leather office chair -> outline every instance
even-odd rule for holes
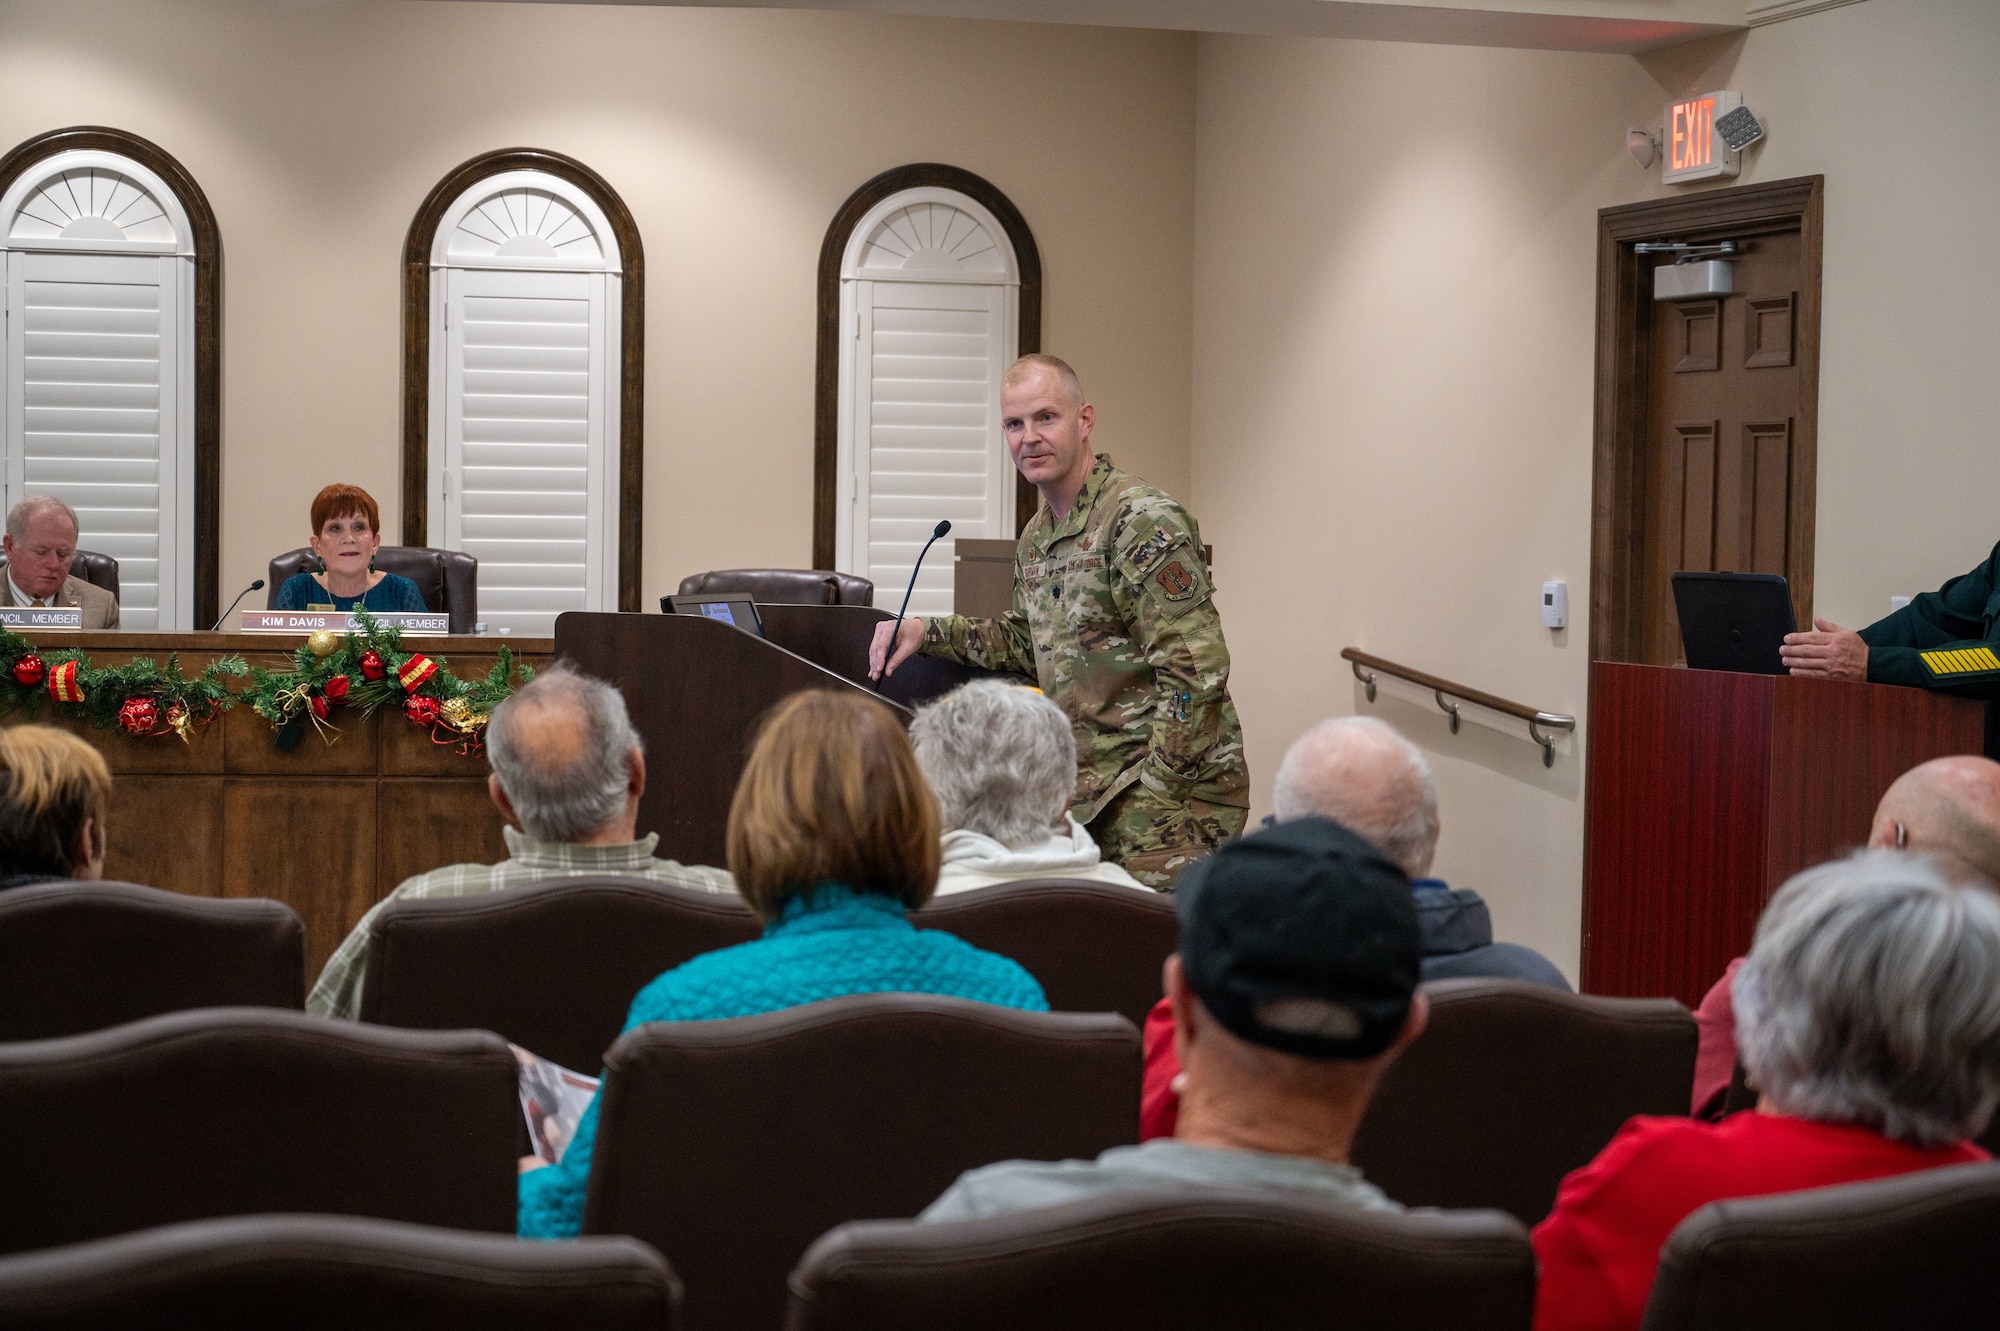
[[[936,898],[910,918],[920,927],[941,929],[977,946],[1016,960],[1040,981],[1052,1009],[1060,1011],[1116,1011],[1143,1030],[1147,1014],[1163,995],[1162,963],[1178,944],[1178,922],[1172,898],[1104,883],[1059,879],[1017,881]]]
[[[1366,1113],[1354,1145],[1353,1161],[1392,1198],[1409,1206],[1493,1207],[1532,1225],[1547,1216],[1563,1175],[1589,1162],[1632,1114],[1687,1115],[1697,1034],[1690,1012],[1673,1000],[1617,999],[1570,994],[1519,981],[1462,978],[1425,984],[1431,1003],[1430,1027],[1388,1069]]]
[[[673,1331],[679,1286],[662,1257],[634,1239],[611,1237],[547,1243],[378,1220],[329,1215],[260,1215],[190,1222],[0,1260],[0,1322],[19,1331],[95,1331],[132,1327],[284,1327],[294,1331],[416,1331],[540,1331],[552,1327],[590,1327],[597,1331]]]
[[[127,883],[65,881],[0,891],[0,1041],[46,1039],[100,1029],[175,1010],[230,1005],[300,1009],[304,998],[304,940],[301,919],[280,902],[250,898],[227,899],[194,897]]]
[[[1886,1327],[1989,1327],[2000,1325],[2000,1281],[1994,1277],[2000,1237],[2000,1164],[1987,1163],[1924,1171],[1849,1185],[1712,1203],[1684,1220],[1666,1242],[1641,1331],[1709,1331],[1753,1327],[1761,1331],[1868,1331]]]
[[[1144,1327],[1151,1331],[1204,1331],[1217,1326],[1279,1331],[1526,1331],[1531,1322],[1536,1264],[1527,1233],[1513,1218],[1489,1211],[1410,1215],[1365,1212],[1306,1196],[1222,1189],[1164,1195],[1128,1194],[973,1221],[931,1224],[873,1220],[841,1225],[815,1242],[792,1273],[788,1331],[1001,1331]]]
[[[318,1211],[512,1233],[515,1223],[519,1122],[516,1063],[504,1041],[487,1031],[404,1032],[260,1008],[222,1008],[169,1014],[86,1035],[0,1046],[0,1118],[19,1144],[6,1169],[9,1204],[0,1210],[0,1252],[55,1246],[191,1219],[279,1211]]]
[[[487,1029],[569,1068],[594,1073],[621,1030],[635,993],[661,973],[702,953],[756,939],[763,927],[738,898],[682,889],[636,878],[584,877],[555,879],[482,896],[392,901],[372,921],[360,1019],[397,1027]]]
[[[760,604],[871,605],[875,584],[857,576],[821,570],[737,569],[703,572],[682,579],[677,593],[681,595],[747,594]]]
[[[116,597],[119,593],[119,561],[109,555],[78,549],[73,552],[69,575],[109,591]],[[0,574],[4,573],[8,560],[4,554],[0,554]]]
[[[429,610],[449,615],[449,633],[472,634],[478,615],[478,560],[463,552],[424,547],[382,546],[374,559],[375,569],[410,579],[420,591]],[[308,547],[292,550],[271,559],[267,576],[267,608],[274,608],[279,590],[287,579],[302,572],[317,571],[320,562]]]
[[[967,1169],[1007,1158],[1087,1158],[1136,1138],[1140,1060],[1139,1034],[1116,1015],[1028,1013],[959,999],[907,994],[842,998],[740,1019],[644,1025],[620,1037],[609,1053],[582,1232],[632,1234],[668,1254],[686,1286],[686,1323],[693,1328],[777,1327],[784,1316],[787,1274],[813,1239],[839,1222],[865,1217],[914,1216]]]

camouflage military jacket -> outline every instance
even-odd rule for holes
[[[921,650],[927,654],[1033,677],[1074,722],[1079,752],[1079,779],[1071,810],[1084,823],[1136,780],[1168,799],[1248,806],[1248,782],[1240,725],[1227,689],[1229,661],[1195,520],[1167,494],[1114,467],[1101,453],[1068,517],[1059,523],[1045,504],[1032,519],[1018,542],[1012,610],[998,620],[948,616],[929,620]]]

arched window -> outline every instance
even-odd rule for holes
[[[406,341],[422,330],[422,355],[406,344],[404,542],[466,551],[478,558],[481,619],[516,634],[549,635],[563,610],[637,610],[639,441],[639,250],[636,229],[614,191],[585,166],[554,154],[517,150],[473,160],[453,172],[425,202],[406,248]]]
[[[122,627],[139,630],[205,628],[216,614],[216,506],[219,475],[218,345],[219,237],[205,199],[180,164],[153,144],[118,131],[89,127],[54,132],[22,144],[0,162],[0,234],[4,235],[6,309],[5,368],[0,383],[5,465],[0,467],[0,509],[32,494],[52,494],[71,504],[80,518],[79,546],[119,560]]]
[[[951,519],[954,534],[933,551],[909,604],[913,613],[946,613],[952,608],[952,538],[1011,538],[1033,508],[1033,491],[1020,485],[1003,446],[999,421],[999,377],[1016,355],[1039,347],[1040,271],[1032,237],[1017,210],[992,185],[960,169],[932,164],[900,168],[869,181],[840,211],[822,249],[820,387],[815,558],[819,566],[867,576],[878,584],[878,603],[897,604],[919,551],[939,518]]]

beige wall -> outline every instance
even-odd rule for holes
[[[1982,559],[1999,535],[2000,457],[1990,396],[2000,329],[2000,260],[1988,236],[2000,205],[2000,169],[1983,145],[2000,127],[2000,8],[1977,0],[1875,0],[1642,58],[1203,36],[1197,64],[1194,499],[1218,569],[1260,810],[1283,745],[1318,716],[1369,709],[1336,654],[1350,644],[1552,711],[1585,712],[1595,213],[1601,207],[1671,193],[1623,153],[1627,125],[1656,126],[1670,93],[1739,88],[1770,130],[1737,183],[1824,172],[1827,185],[1817,570],[1821,611],[1854,625],[1886,613],[1888,594],[1926,589]],[[1583,817],[1581,733],[1548,772],[1513,722],[1450,735],[1428,695],[1409,689],[1373,708],[1422,743],[1439,766],[1445,822],[1439,872],[1489,896],[1500,935],[1542,948],[1574,975],[1579,954]],[[1538,626],[1536,598],[1545,578],[1568,581],[1573,627],[1555,634]]]
[[[1188,481],[1193,39],[1186,34],[850,15],[623,6],[410,3],[276,4],[242,0],[67,0],[0,4],[0,148],[66,124],[110,124],[155,140],[188,167],[214,206],[225,243],[222,579],[226,596],[261,573],[270,554],[303,543],[309,497],[333,478],[362,483],[380,499],[392,540],[399,524],[400,249],[415,209],[448,169],[476,153],[519,144],[559,150],[590,164],[620,192],[642,231],[648,266],[644,595],[648,601],[701,568],[810,563],[815,275],[821,237],[842,199],[879,170],[917,160],[952,162],[990,179],[1018,205],[1038,239],[1046,278],[1045,344],[1082,366],[1119,461],[1181,493]]]
[[[1815,610],[1853,628],[1887,614],[1891,595],[1930,590],[1983,559],[2000,537],[2000,418],[1991,389],[2000,364],[2000,156],[1990,147],[2000,133],[2000,7],[1989,0],[1870,0],[1733,38],[1694,43],[1641,60],[1649,76],[1633,123],[1655,126],[1668,99],[1694,89],[1738,88],[1768,129],[1768,140],[1748,150],[1740,183],[1823,173],[1826,193]]]

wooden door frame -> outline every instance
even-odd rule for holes
[[[1041,351],[1042,269],[1038,246],[1020,210],[996,186],[966,169],[942,163],[914,163],[883,171],[863,184],[843,202],[823,238],[817,273],[813,520],[812,556],[815,569],[835,569],[839,470],[838,461],[841,268],[852,231],[874,206],[893,195],[926,186],[953,190],[975,200],[996,218],[1013,248],[1018,276],[1017,357]],[[1022,531],[1040,503],[1038,492],[1016,473],[1016,528]]]
[[[632,214],[611,184],[583,162],[551,150],[521,147],[487,152],[464,161],[447,173],[424,199],[407,233],[403,256],[402,328],[401,539],[408,546],[428,544],[431,282],[431,259],[436,233],[446,212],[464,193],[489,177],[516,171],[540,171],[577,187],[603,210],[619,248],[620,302],[620,358],[618,368],[619,433],[616,441],[607,441],[607,453],[616,459],[617,483],[609,492],[615,496],[618,563],[616,606],[621,613],[639,612],[642,559],[645,259],[639,231]]]
[[[1654,265],[1633,251],[1636,242],[1666,238],[1697,242],[1750,231],[1800,231],[1801,243],[1794,348],[1800,379],[1800,406],[1793,437],[1787,567],[1798,571],[1792,591],[1804,623],[1812,610],[1817,449],[1816,442],[1823,228],[1823,176],[1816,175],[1606,208],[1599,211],[1589,659],[1638,662],[1644,637],[1643,540],[1647,499],[1645,458],[1651,423],[1647,417],[1652,296],[1645,279]]]
[[[0,194],[31,167],[52,156],[72,150],[102,151],[127,157],[159,176],[174,194],[189,219],[194,260],[193,440],[184,442],[193,448],[194,491],[190,501],[194,524],[193,621],[195,628],[217,619],[219,602],[220,496],[220,361],[222,306],[222,245],[215,213],[193,176],[172,154],[148,140],[117,128],[85,125],[49,131],[26,140],[0,158]]]

